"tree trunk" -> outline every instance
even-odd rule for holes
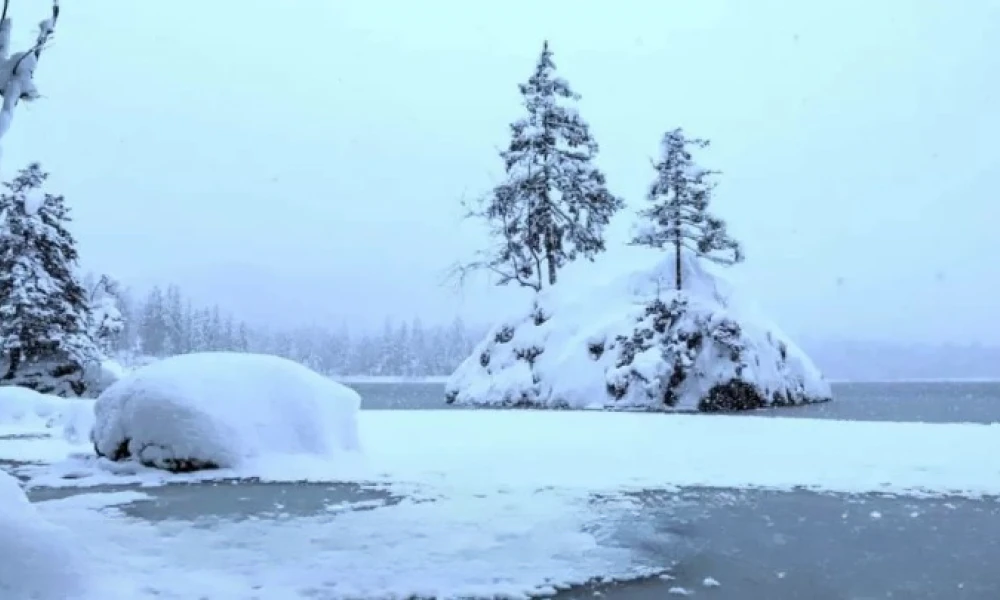
[[[9,356],[9,364],[7,373],[3,376],[2,380],[12,380],[14,379],[19,368],[22,356],[20,348],[11,349]]]
[[[679,291],[682,289],[682,276],[681,269],[682,271],[681,249],[682,249],[679,237],[674,243],[675,249],[675,278],[676,290]]]

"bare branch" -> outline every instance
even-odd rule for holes
[[[25,58],[30,55],[34,55],[36,61],[39,57],[46,44],[54,34],[55,26],[57,22],[60,11],[58,0],[53,0],[52,13],[51,17],[40,22],[39,27],[39,33],[37,37],[36,42],[32,49],[22,55],[15,64],[11,72],[11,77],[16,76]]]

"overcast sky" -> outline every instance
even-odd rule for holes
[[[506,142],[509,122],[521,116],[517,84],[530,75],[543,39],[550,39],[558,69],[583,97],[580,108],[602,147],[599,161],[614,191],[639,208],[652,174],[649,164],[664,130],[678,126],[713,141],[704,163],[723,172],[714,209],[744,242],[748,260],[730,275],[792,335],[1000,343],[1000,237],[997,232],[1000,149],[1000,2],[923,0],[818,2],[719,0],[601,2],[514,0],[500,2],[332,0],[172,2],[105,0],[65,3],[54,45],[44,54],[36,76],[44,99],[19,111],[4,144],[3,175],[36,158],[52,172],[50,191],[68,195],[85,265],[140,286],[175,280],[201,299],[218,301],[244,317],[286,324],[311,320],[378,325],[386,314],[446,321],[458,312],[479,323],[510,298],[481,282],[459,294],[438,285],[447,266],[482,243],[477,228],[460,225],[460,199],[486,191],[502,174],[496,150]],[[14,0],[15,38],[25,43],[49,8],[46,0]],[[612,230],[612,243],[623,242],[631,217],[623,214]]]

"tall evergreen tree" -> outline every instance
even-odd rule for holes
[[[87,285],[90,316],[89,330],[91,339],[96,343],[102,354],[109,356],[121,347],[121,341],[125,328],[125,318],[119,306],[119,283],[107,275],[103,275],[96,281],[92,281]]]
[[[190,352],[190,341],[185,334],[184,311],[180,288],[173,284],[167,287],[164,300],[163,309],[164,343],[164,353],[168,355],[181,354]]]
[[[657,248],[672,247],[675,253],[675,283],[677,291],[682,289],[682,251],[686,249],[697,256],[720,264],[731,265],[742,261],[744,257],[739,243],[728,234],[725,222],[709,213],[708,208],[715,185],[711,178],[717,173],[697,167],[690,152],[695,148],[705,148],[710,144],[707,140],[687,138],[681,128],[665,133],[662,142],[662,157],[655,165],[656,178],[650,187],[647,197],[652,206],[639,212],[640,222],[632,244]]]
[[[140,329],[141,349],[144,354],[152,356],[165,356],[174,350],[168,346],[167,334],[166,305],[163,290],[158,286],[154,286],[149,292],[141,314]]]
[[[40,189],[47,176],[38,163],[32,163],[12,181],[3,183],[5,190],[0,196],[0,352],[6,364],[4,381],[48,392],[82,394],[84,390],[84,370],[99,360],[99,351],[90,336],[91,317],[88,295],[75,274],[77,255],[75,240],[66,227],[71,218],[63,197],[46,193],[42,195]]]
[[[557,76],[549,44],[545,42],[534,72],[527,82],[519,86],[527,116],[511,124],[512,139],[507,149],[501,152],[507,178],[469,212],[469,216],[486,220],[495,243],[493,248],[482,252],[474,262],[459,269],[461,275],[474,268],[486,269],[498,276],[498,284],[505,285],[512,282],[537,290],[556,283],[559,269],[579,256],[590,259],[605,250],[604,230],[614,214],[624,206],[623,200],[608,191],[604,175],[592,163],[599,150],[587,124],[572,105],[579,97],[564,79]]]

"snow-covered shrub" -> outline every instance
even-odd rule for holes
[[[106,389],[125,376],[128,371],[123,365],[116,360],[110,359],[106,359],[91,365],[85,372],[86,397],[95,398]]]
[[[88,578],[80,543],[69,531],[46,521],[28,501],[16,480],[0,470],[0,598],[15,600],[69,600],[80,597],[87,590]]]
[[[256,458],[273,454],[302,454],[330,456],[359,449],[356,418],[361,399],[356,392],[290,360],[264,355],[220,352],[188,354],[169,358],[138,369],[112,385],[99,396],[95,408],[96,420],[91,437],[97,454],[116,461],[132,459],[148,466],[178,471],[242,466]]]
[[[734,410],[831,400],[831,389],[812,362],[786,336],[737,296],[724,280],[706,270],[689,254],[681,262],[686,289],[674,291],[674,257],[643,249],[626,248],[590,264],[572,265],[559,283],[535,297],[530,305],[497,325],[453,374],[446,387],[447,401],[460,404],[581,408],[590,407],[666,410]],[[621,275],[619,264],[631,269]]]

